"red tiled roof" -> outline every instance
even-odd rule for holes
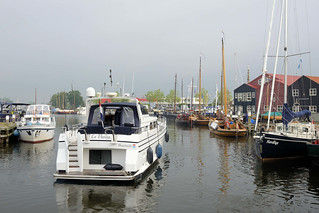
[[[287,85],[290,86],[292,84],[302,76],[299,76],[287,75]],[[280,74],[276,74],[276,81],[280,82],[284,84],[284,75]],[[267,76],[273,78],[273,74],[267,74]]]
[[[252,84],[248,83],[247,84],[247,85],[255,89],[259,88],[258,87]]]
[[[313,81],[319,84],[319,77],[311,76],[305,76],[307,77]]]

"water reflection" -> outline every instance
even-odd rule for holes
[[[54,187],[56,191],[56,200],[58,208],[60,212],[137,212],[153,212],[156,204],[154,197],[158,197],[158,189],[162,186],[161,181],[163,178],[163,170],[159,164],[139,185],[135,186],[111,185],[97,185],[87,184],[83,185],[79,184],[67,184],[55,183]]]

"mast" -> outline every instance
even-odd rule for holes
[[[265,75],[267,71],[267,64],[269,48],[271,37],[272,28],[274,13],[276,0],[273,0],[272,14],[271,17],[269,29],[268,35],[268,39],[266,48],[264,58],[263,70],[261,71],[263,72],[261,82],[260,94],[259,95],[258,105],[256,119],[255,127],[255,131],[257,130],[259,117],[260,112],[260,108],[263,94],[263,91],[265,79]]]
[[[272,84],[271,90],[270,103],[270,104],[269,108],[268,113],[267,130],[269,130],[270,123],[270,119],[272,108],[273,98],[274,92],[275,82],[277,67],[279,51],[280,42],[282,27],[282,21],[283,17],[284,7],[285,0],[282,0],[282,6],[280,18],[280,23],[278,35],[277,47],[276,54],[274,69]],[[268,83],[269,85],[269,82]]]
[[[192,76],[191,87],[191,100],[190,109],[192,109],[193,101],[193,78]]]
[[[287,51],[288,35],[288,8],[287,6],[288,2],[287,0],[283,1],[286,3],[285,6],[285,38],[284,55],[284,77],[285,75],[284,84],[284,104],[288,103],[287,102],[287,55],[288,57]]]
[[[222,39],[222,59],[223,75],[223,94],[224,98],[223,96],[224,102],[224,110],[226,117],[227,115],[227,103],[226,88],[226,80],[225,67],[224,52],[224,45],[223,36]]]
[[[215,102],[216,110],[214,111],[217,111],[218,105],[218,86],[216,82],[216,104]]]
[[[175,75],[175,87],[174,100],[174,113],[176,113],[176,96],[177,90],[176,92],[177,80],[177,72]]]
[[[181,80],[181,93],[182,99],[181,100],[182,112],[184,112],[183,101],[183,77]]]
[[[201,114],[201,57],[200,55],[200,60],[199,75],[199,114]]]

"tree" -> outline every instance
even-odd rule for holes
[[[169,94],[166,96],[165,101],[170,103],[174,103],[175,97],[175,90],[170,90]],[[181,99],[176,93],[176,102],[180,102],[181,100]]]
[[[227,105],[231,105],[232,104],[232,100],[233,98],[230,91],[227,89],[226,88],[227,101]],[[218,97],[217,102],[218,105],[224,104],[225,103],[221,103],[221,91],[218,91],[217,94]],[[216,101],[216,98],[214,99],[212,104],[215,105]]]
[[[158,90],[152,91],[148,91],[145,95],[146,99],[150,102],[158,102],[164,99],[165,97],[163,92],[159,89]]]
[[[73,109],[78,107],[79,106],[84,106],[84,102],[83,98],[78,90],[74,90],[67,93],[65,92],[59,92],[51,96],[50,104],[54,107],[64,109]]]
[[[201,95],[202,103],[205,103],[203,104],[208,105],[209,99],[209,95],[208,91],[204,88],[201,88]],[[199,98],[199,92],[195,94],[195,98]]]

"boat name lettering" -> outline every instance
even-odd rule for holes
[[[280,142],[269,140],[267,140],[266,143],[271,144],[278,145],[279,143]]]
[[[91,134],[90,137],[90,139],[100,139],[107,140],[111,140],[111,136],[110,135],[102,134]]]

